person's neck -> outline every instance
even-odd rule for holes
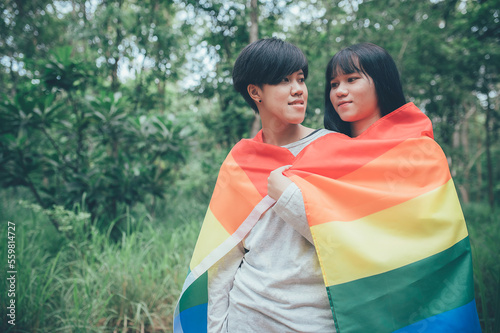
[[[379,117],[381,116],[377,114],[370,118],[366,119],[362,121],[352,122],[351,125],[351,137],[356,137],[363,133],[365,131],[373,124],[382,117]]]
[[[315,130],[304,126],[300,124],[290,124],[282,128],[274,128],[271,126],[263,126],[263,139],[264,143],[270,144],[278,146],[284,146],[291,143],[295,142],[305,137]]]

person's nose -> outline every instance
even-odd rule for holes
[[[347,95],[348,91],[346,85],[342,84],[344,83],[339,83],[339,84],[335,92],[338,97],[344,96]]]
[[[291,94],[294,95],[299,95],[299,96],[303,94],[304,90],[303,85],[304,84],[298,81],[293,81],[291,89]]]

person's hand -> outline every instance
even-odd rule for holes
[[[283,175],[283,172],[289,169],[292,165],[287,165],[276,169],[270,173],[270,175],[268,178],[268,195],[275,200],[278,200],[281,195],[292,181],[287,177]]]

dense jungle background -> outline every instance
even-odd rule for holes
[[[0,3],[0,255],[0,332],[171,332],[173,310],[187,271],[187,265],[221,164],[230,147],[242,137],[251,137],[259,127],[258,119],[231,86],[231,71],[235,58],[245,45],[259,38],[276,36],[298,45],[309,59],[309,99],[306,126],[322,127],[325,65],[334,53],[351,44],[368,40],[390,51],[399,67],[407,99],[423,109],[433,121],[436,141],[444,148],[464,210],[473,247],[476,299],[483,332],[500,332],[500,221],[499,215],[500,191],[500,108],[500,0],[296,0],[183,1],[175,0],[5,0]],[[15,241],[16,267],[16,301],[15,326],[8,323],[7,310],[7,240]],[[15,225],[15,237],[7,233],[9,221]]]

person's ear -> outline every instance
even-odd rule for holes
[[[249,95],[254,101],[257,104],[262,102],[261,94],[262,90],[258,86],[253,84],[249,84],[247,87],[247,91]]]

